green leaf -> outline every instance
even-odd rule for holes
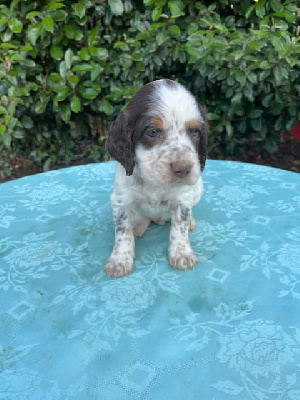
[[[60,74],[56,73],[51,73],[48,78],[49,81],[56,82],[54,83],[61,82],[62,80],[62,78]]]
[[[36,65],[35,61],[27,58],[28,59],[24,59],[23,63],[22,63],[24,67],[32,68],[36,67]]]
[[[67,104],[60,104],[59,107],[59,113],[61,117],[64,121],[64,122],[68,123],[70,121],[71,115],[71,110],[69,105]]]
[[[26,34],[28,39],[34,47],[36,44],[37,38],[39,37],[40,33],[40,29],[37,27],[29,27]]]
[[[231,102],[234,103],[239,104],[242,98],[242,94],[241,92],[237,92],[231,99]]]
[[[296,14],[297,13],[293,13],[289,11],[284,10],[286,11],[284,11],[284,16],[286,20],[287,21],[291,23],[295,23],[297,19]]]
[[[43,23],[43,25],[46,31],[53,33],[54,28],[54,24],[53,19],[49,16],[48,15],[44,18]]]
[[[284,46],[280,38],[278,37],[272,36],[271,38],[271,42],[274,47],[277,51],[281,51],[280,50],[284,49]]]
[[[124,11],[124,6],[122,1],[120,0],[108,0],[109,5],[111,10],[113,14],[118,15],[122,15]]]
[[[255,109],[257,110],[252,110],[249,115],[248,117],[252,119],[254,119],[258,118],[263,114],[263,110],[261,110]]]
[[[80,100],[78,96],[74,95],[72,98],[71,103],[71,110],[76,113],[78,113],[79,112],[81,108],[81,104]]]
[[[68,77],[67,78],[73,88],[74,85],[74,87],[78,84],[79,80],[78,76],[74,75],[68,75]]]
[[[264,17],[266,18],[261,19],[259,25],[260,29],[263,29],[261,30],[265,29],[269,30],[270,22],[270,17],[268,16]]]
[[[79,53],[79,55],[80,59],[86,61],[90,60],[91,56],[90,55],[89,49],[87,48],[82,48]]]
[[[276,66],[273,70],[274,75],[276,84],[279,86],[281,85],[284,77],[283,70],[280,66]]]
[[[259,81],[263,82],[268,76],[269,78],[270,72],[270,70],[264,70],[260,72],[259,75]]]
[[[175,16],[179,16],[183,14],[184,6],[183,2],[180,0],[173,0],[168,2],[168,6],[170,10],[172,15]]]
[[[254,131],[259,132],[261,131],[262,127],[262,119],[260,118],[256,119],[251,119],[250,121],[251,127],[252,127]]]
[[[101,101],[100,109],[102,112],[103,110],[106,115],[112,115],[113,113],[113,107],[109,101],[105,99],[106,100]]]
[[[235,75],[236,80],[239,82],[242,87],[245,86],[246,82],[246,76],[244,72],[240,70],[238,70]]]
[[[42,15],[42,13],[38,11],[31,11],[33,12],[28,12],[30,13],[26,14],[26,19],[36,18],[37,17]]]
[[[67,37],[67,38],[72,39],[74,39],[76,34],[76,29],[73,25],[69,24],[68,23],[65,27],[65,33]]]
[[[91,100],[97,97],[98,93],[99,93],[98,90],[91,88],[80,87],[79,91],[83,98],[84,97],[86,99]]]
[[[41,114],[45,112],[47,106],[50,99],[50,97],[48,96],[46,96],[40,99],[41,100],[36,101],[34,110],[36,114]]]
[[[155,8],[152,12],[151,16],[153,21],[155,21],[159,19],[162,13],[162,9],[160,8]]]
[[[274,98],[274,96],[272,93],[264,97],[262,101],[262,105],[267,108],[268,107],[271,105]]]
[[[279,18],[274,18],[274,26],[278,29],[280,29],[284,31],[284,30],[288,30],[289,26],[283,19]]]
[[[10,147],[12,138],[10,134],[6,131],[2,136],[2,138],[3,142],[6,147]]]
[[[16,5],[18,4],[20,0],[12,0],[10,4],[10,13],[12,14],[14,10]]]
[[[1,17],[0,20],[0,28],[7,23],[7,17]]]
[[[69,96],[71,92],[70,88],[66,87],[61,87],[61,89],[59,93],[55,96],[55,99],[58,101],[63,101]]]
[[[92,29],[88,36],[88,46],[92,46],[95,42],[96,37],[98,34],[99,30],[100,29],[96,27]]]
[[[282,11],[283,10],[283,6],[281,2],[278,0],[270,0],[270,2],[272,9],[276,12]]]
[[[90,50],[91,55],[99,60],[106,60],[108,57],[108,52],[106,48],[101,48],[91,47]]]
[[[263,18],[265,15],[266,9],[265,11],[265,6],[266,0],[260,0],[255,6],[255,10],[256,14],[259,18]]]
[[[21,49],[22,53],[24,50],[25,52],[28,51],[32,51],[33,49],[33,47],[31,45],[27,44],[21,47]]]
[[[68,15],[66,11],[64,10],[59,10],[55,11],[55,13],[52,13],[52,17],[54,21],[62,21],[66,20],[66,19]]]
[[[176,37],[180,37],[181,31],[180,33],[180,28],[176,25],[171,26],[168,30],[168,31],[170,35],[171,36]]]
[[[220,116],[218,114],[214,113],[207,113],[207,117],[209,121],[220,120]]]
[[[48,84],[51,89],[55,92],[58,93],[61,91],[62,87],[62,85],[60,84],[51,82],[51,80],[48,80]]]
[[[68,69],[70,69],[72,65],[73,59],[73,53],[71,49],[68,49],[65,54],[65,62]]]
[[[50,49],[50,54],[53,59],[57,60],[61,60],[63,56],[63,51],[60,47],[56,45],[52,45]]]
[[[24,132],[20,130],[15,129],[12,133],[12,136],[17,139],[23,139],[24,137]]]
[[[77,72],[87,72],[92,70],[93,68],[93,66],[89,64],[85,63],[81,64],[79,64],[75,66],[72,67],[72,71]]]
[[[99,75],[104,69],[102,66],[98,65],[97,65],[92,69],[91,74],[91,80],[94,81],[96,80]]]
[[[251,5],[247,10],[245,14],[245,17],[248,19],[251,15],[254,9],[255,9],[255,5]]]
[[[14,54],[10,57],[10,61],[23,61],[24,59],[24,57],[20,54],[16,53]],[[28,61],[27,59],[26,61]]]
[[[59,65],[59,70],[61,77],[65,78],[67,73],[67,65],[65,61],[61,61]]]
[[[1,43],[0,46],[0,48],[5,49],[15,49],[18,48],[14,45],[10,43]]]
[[[31,129],[33,127],[33,123],[32,119],[28,116],[24,115],[21,119],[21,121],[23,125],[26,129]]]
[[[9,20],[8,25],[11,31],[15,33],[20,33],[22,30],[23,26],[22,22],[19,19],[15,18],[11,18],[13,19]]]
[[[59,9],[66,7],[64,6],[66,5],[60,2],[52,1],[51,0],[49,7],[47,11],[49,12],[58,10]]]
[[[81,19],[83,18],[86,12],[86,10],[85,6],[81,3],[78,3],[73,6],[75,12],[75,16],[76,15]]]
[[[247,74],[247,78],[251,83],[256,84],[257,82],[257,76],[254,72],[250,72]]]
[[[238,130],[243,133],[245,133],[246,129],[246,122],[247,121],[243,120],[239,122],[238,125]]]
[[[261,69],[269,69],[271,66],[269,62],[265,60],[261,62],[260,63],[259,65]]]

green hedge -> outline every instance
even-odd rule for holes
[[[300,118],[299,102],[300,86],[300,73],[299,9],[296,1],[262,0],[256,2],[249,0],[191,1],[171,0],[81,0],[77,2],[65,0],[23,1],[2,1],[0,8],[0,166],[2,175],[8,172],[9,158],[24,155],[48,168],[51,162],[70,161],[76,151],[75,143],[84,139],[91,143],[84,151],[92,152],[94,159],[104,159],[103,145],[108,125],[136,90],[149,81],[162,77],[176,79],[188,87],[208,109],[211,125],[210,146],[228,153],[238,152],[249,139],[271,151],[275,150],[282,131],[289,131]]]

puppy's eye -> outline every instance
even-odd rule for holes
[[[191,130],[191,132],[190,132],[192,137],[197,138],[200,136],[200,130],[198,129],[193,129],[195,130]]]
[[[153,138],[157,137],[159,134],[159,130],[155,129],[151,129],[147,134],[149,136]]]

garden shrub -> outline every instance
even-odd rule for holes
[[[163,77],[177,80],[187,86],[208,109],[211,128],[209,147],[229,153],[240,151],[248,140],[271,151],[275,150],[282,131],[289,131],[300,118],[299,98],[300,90],[300,73],[299,10],[295,1],[263,0],[200,1],[164,0],[49,0],[39,1],[3,0],[0,6],[0,166],[2,175],[8,172],[9,158],[22,155],[49,168],[51,162],[70,161],[76,152],[75,143],[86,138],[90,145],[85,152],[91,152],[96,160],[105,158],[104,143],[108,126],[136,90],[149,81]]]

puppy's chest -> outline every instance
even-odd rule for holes
[[[160,199],[159,200],[155,199],[151,199],[147,198],[149,199],[144,199],[139,202],[135,203],[136,211],[139,213],[150,218],[155,219],[160,219],[167,220],[171,218],[171,210],[173,206],[172,202],[170,200]]]

